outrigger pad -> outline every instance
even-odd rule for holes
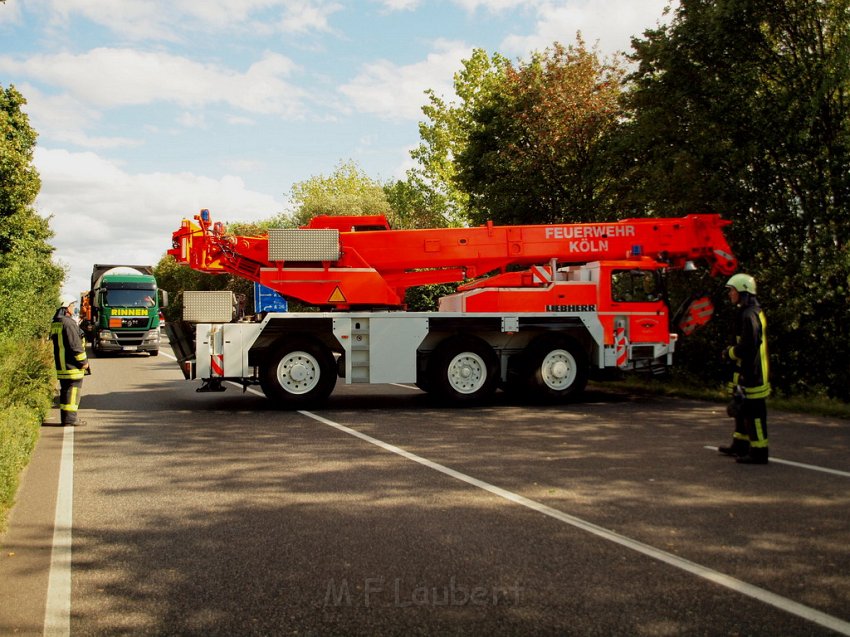
[[[211,392],[222,392],[226,391],[226,387],[224,387],[219,379],[210,379],[204,381],[201,387],[197,388],[196,392],[202,393]]]

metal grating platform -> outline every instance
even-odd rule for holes
[[[184,291],[183,296],[183,321],[198,323],[227,323],[234,319],[236,306],[235,297],[232,291]]]
[[[268,243],[268,257],[270,261],[336,261],[340,258],[339,239],[339,231],[335,229],[270,229]]]

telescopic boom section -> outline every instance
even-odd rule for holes
[[[509,266],[567,265],[614,259],[638,261],[648,256],[674,269],[698,261],[710,266],[712,274],[732,274],[738,265],[721,230],[730,223],[716,214],[690,215],[679,218],[646,218],[604,223],[497,226],[490,223],[481,227],[404,230],[391,230],[384,216],[319,216],[300,229],[273,229],[266,235],[249,237],[229,235],[222,224],[212,222],[206,209],[192,221],[186,219],[173,235],[173,248],[167,252],[179,262],[202,272],[235,274],[266,285],[282,294],[313,305],[348,309],[354,307],[403,307],[406,289],[427,284],[457,282],[495,272],[504,273]]]

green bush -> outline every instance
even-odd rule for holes
[[[41,340],[25,341],[14,341],[6,338],[0,340],[0,530],[5,528],[6,515],[13,503],[19,480],[19,474],[28,463],[32,452],[38,439],[42,422],[50,409],[56,381],[49,343]]]

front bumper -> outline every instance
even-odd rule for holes
[[[137,351],[146,352],[158,351],[160,346],[160,336],[159,329],[152,330],[130,331],[102,331],[97,340],[97,347],[100,351],[109,352],[133,352]]]

